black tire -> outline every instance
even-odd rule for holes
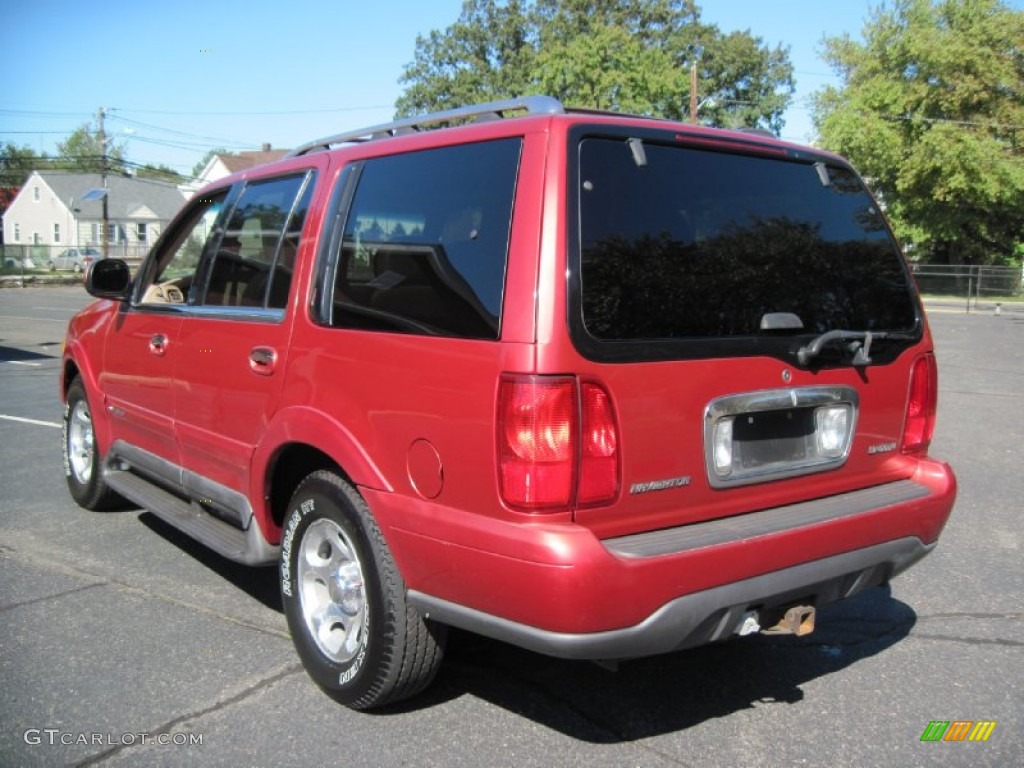
[[[68,388],[62,425],[64,468],[69,491],[76,502],[85,509],[102,510],[121,505],[125,502],[105,484],[102,474],[102,458],[95,445],[90,406],[81,379],[77,376]]]
[[[359,493],[333,472],[316,471],[305,478],[292,496],[284,524],[280,569],[283,604],[293,642],[307,672],[317,684],[335,700],[357,710],[374,708],[406,699],[424,690],[434,679],[442,659],[446,627],[425,621],[407,600],[405,584],[376,523]]]

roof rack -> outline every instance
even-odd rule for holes
[[[306,143],[289,153],[286,157],[294,157],[318,150],[330,149],[330,145],[353,142],[362,142],[418,132],[433,124],[459,120],[478,120],[499,119],[507,112],[524,112],[529,115],[540,114],[560,114],[566,112],[560,101],[549,96],[529,96],[520,98],[490,102],[407,118],[334,135]]]

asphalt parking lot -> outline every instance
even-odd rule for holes
[[[76,507],[66,490],[61,462],[57,374],[65,322],[89,298],[77,287],[0,289],[0,766],[70,765],[387,766],[1003,766],[1024,764],[1024,575],[1024,311],[972,313],[938,305],[930,314],[940,362],[940,422],[932,452],[952,462],[960,479],[960,499],[936,553],[889,585],[819,612],[817,631],[804,638],[755,636],[693,651],[623,664],[616,673],[588,663],[558,661],[455,631],[438,681],[425,697],[378,714],[354,713],[331,702],[305,675],[290,644],[273,569],[250,570],[222,560],[141,510],[94,514]],[[995,721],[986,742],[921,742],[930,721]]]

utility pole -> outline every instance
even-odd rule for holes
[[[697,78],[697,60],[692,61],[690,76],[690,89],[689,112],[689,116],[691,124],[697,124],[698,120],[698,107]]]
[[[97,114],[98,122],[98,137],[101,148],[101,185],[104,191],[102,197],[102,234],[101,238],[103,259],[107,258],[109,254],[108,198],[109,194],[107,187],[107,141],[104,130],[104,108],[100,107]]]

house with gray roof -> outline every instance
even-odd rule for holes
[[[100,174],[53,171],[34,171],[3,215],[3,232],[5,252],[12,246],[23,245],[35,263],[46,263],[51,256],[66,248],[85,247],[102,248],[103,203],[101,199],[84,199],[87,192],[104,186]],[[109,255],[125,258],[141,258],[187,199],[175,184],[153,179],[116,176],[108,174],[106,178]]]

